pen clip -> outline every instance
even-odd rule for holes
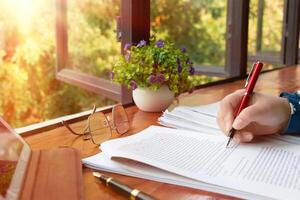
[[[252,66],[251,70],[250,71],[246,80],[244,88],[245,87],[246,88],[253,73],[255,67],[257,63],[254,63]]]

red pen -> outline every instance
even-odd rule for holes
[[[248,103],[250,99],[254,89],[256,83],[261,70],[264,64],[258,61],[255,63],[254,63],[246,81],[245,86],[245,92],[242,98],[238,108],[235,113],[234,115],[234,119],[238,116],[241,111],[248,106]],[[229,144],[234,135],[236,130],[234,128],[230,128],[232,129],[229,132],[229,138],[226,146],[227,148]]]

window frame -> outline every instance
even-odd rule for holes
[[[298,62],[298,58],[299,46],[298,48],[299,40],[299,31],[300,9],[300,2],[297,0],[284,0],[283,17],[282,36],[281,47],[281,51],[277,53],[267,53],[259,52],[254,55],[248,54],[248,61],[252,61],[259,60],[273,64],[277,64],[285,66],[297,64]],[[259,9],[258,12],[258,18],[263,19],[264,0],[258,0]],[[261,42],[262,33],[260,29],[262,28],[262,22],[258,20],[258,28],[257,33],[258,37],[257,44]]]
[[[101,95],[125,104],[132,103],[132,92],[126,87],[102,78],[75,71],[71,69],[67,69],[68,57],[68,41],[67,18],[67,0],[56,0],[56,39],[57,53],[56,74],[56,78],[61,81],[74,85]],[[121,0],[121,16],[120,27],[122,35],[120,35],[121,45],[120,53],[123,53],[123,48],[126,43],[136,43],[142,39],[149,40],[150,30],[150,0]]]
[[[249,0],[242,0],[238,1],[232,0],[228,0],[228,5],[231,5],[230,9],[235,9],[235,12],[231,11],[229,17],[231,21],[227,22],[227,36],[230,40],[225,42],[228,46],[229,50],[226,49],[226,68],[222,72],[216,65],[215,67],[199,66],[200,70],[204,71],[204,74],[213,75],[220,75],[227,78],[226,79],[197,86],[196,88],[204,88],[210,86],[222,84],[237,80],[246,75],[247,51],[247,44],[248,38],[241,35],[242,31],[248,34],[249,4]],[[121,42],[122,49],[127,42],[131,42],[135,43],[143,39],[149,38],[150,30],[150,0],[122,0],[121,11],[121,24],[120,31],[122,34]],[[67,59],[67,46],[65,42],[67,41],[66,22],[66,16],[63,16],[67,0],[55,0],[60,2],[59,8],[57,14],[62,17],[60,21],[56,20],[56,29],[57,61],[57,77],[63,81],[73,84],[77,84],[81,87],[85,86],[92,91],[97,90],[97,86],[89,86],[89,81],[96,85],[93,81],[98,81],[102,84],[101,79],[89,76],[85,84],[83,80],[86,74],[80,74],[77,78],[77,73],[63,68],[66,64]],[[285,54],[281,55],[287,65],[298,64],[298,58],[299,29],[300,7],[300,2],[297,0],[286,0],[284,15],[284,30],[288,30],[288,34],[285,35],[283,42]],[[17,129],[19,134],[26,135],[37,133],[55,128],[61,126],[61,118],[37,124],[36,124]],[[84,119],[88,116],[89,110],[85,112],[63,117],[61,117],[71,123]],[[146,19],[146,23],[137,17],[141,14],[133,12],[141,9],[145,11],[144,15],[144,20]],[[108,106],[100,109],[99,111],[106,112],[110,112],[112,107]],[[237,52],[243,50],[237,55],[238,59],[231,55],[230,57],[230,51]],[[122,91],[116,94],[115,98],[122,100]],[[240,25],[231,27],[233,22]],[[116,88],[122,88],[118,84]],[[285,13],[291,13],[288,15]],[[235,35],[237,40],[235,41]]]
[[[243,77],[246,75],[247,55],[247,44],[248,34],[249,4],[249,0],[241,0],[237,1],[231,0],[227,0],[226,38],[225,45],[226,45],[225,58],[225,66],[195,66],[195,74],[201,74],[209,76],[214,76],[228,78],[239,77]]]
[[[297,0],[285,0],[284,22],[283,26],[284,26],[283,34],[282,47],[283,48],[282,57],[283,63],[287,65],[291,65],[298,64],[299,39],[299,35],[300,7],[300,2]]]
[[[298,60],[299,27],[300,11],[300,4],[298,0],[285,0],[284,4],[284,17],[282,47],[279,58],[274,56],[261,54],[253,55],[248,55],[248,32],[250,0],[227,0],[227,13],[226,36],[225,67],[213,66],[195,66],[195,73],[211,76],[216,76],[226,78],[240,77],[245,77],[247,73],[247,62],[252,61],[259,60],[275,64],[288,65],[297,64]],[[68,48],[67,45],[66,14],[67,0],[57,0],[57,6],[56,34],[57,42],[57,68],[56,77],[60,80],[83,88],[97,93],[112,99],[124,103],[132,103],[132,92],[125,87],[107,80],[68,69],[66,69]],[[123,48],[126,43],[137,43],[143,39],[148,41],[150,36],[150,0],[121,0],[121,11],[119,21],[119,27],[117,31],[118,38],[121,42],[121,48],[120,53],[124,53]]]

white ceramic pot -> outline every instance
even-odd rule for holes
[[[133,99],[135,103],[139,109],[148,112],[160,112],[166,109],[172,102],[174,98],[174,93],[170,91],[168,87],[164,85],[159,89],[155,91],[151,90],[147,88],[138,88],[134,90],[133,91]]]

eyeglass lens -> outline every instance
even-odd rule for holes
[[[129,129],[129,122],[128,117],[125,110],[124,109],[122,105],[117,105],[113,108],[112,115],[113,125],[114,125],[118,134],[122,134],[126,133]]]
[[[100,112],[96,112],[98,113],[93,113],[93,114],[89,116],[88,122],[89,124],[89,129],[91,136],[92,141],[96,144],[100,144],[105,141],[111,138],[111,128],[104,114]]]

